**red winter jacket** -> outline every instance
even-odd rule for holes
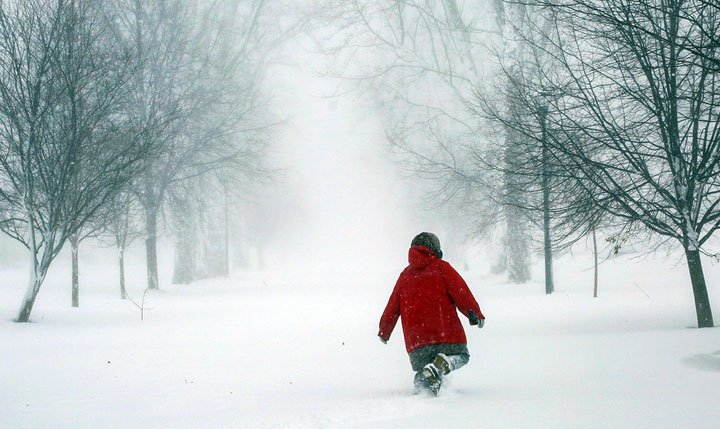
[[[467,340],[457,312],[456,308],[468,318],[471,310],[480,320],[484,318],[476,301],[464,280],[447,262],[438,258],[428,249],[422,246],[416,246],[409,249],[409,264],[400,275],[380,320],[379,336],[385,341],[389,339],[399,317],[401,316],[406,348],[408,353],[419,347],[438,344],[466,344]]]

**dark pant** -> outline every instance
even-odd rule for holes
[[[453,365],[453,369],[457,369],[466,364],[469,360],[470,356],[466,344],[438,344],[418,348],[409,353],[410,362],[414,371],[420,371],[426,365],[432,362],[435,357],[440,353],[447,355],[451,360]]]

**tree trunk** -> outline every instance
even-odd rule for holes
[[[689,270],[694,296],[695,305],[699,328],[713,327],[714,325],[712,313],[708,294],[702,266],[700,253],[699,250],[692,250],[686,249],[685,252]]]
[[[37,246],[36,234],[31,213],[27,217],[32,220],[29,222],[30,230],[30,247],[29,251],[30,261],[30,279],[28,284],[28,288],[21,304],[16,322],[21,323],[27,323],[31,313],[43,279],[42,276],[38,276],[39,270],[39,266],[37,258],[38,251]],[[29,179],[26,183],[32,183]],[[26,200],[31,199],[27,196]],[[27,191],[32,188],[28,187]]]
[[[539,113],[541,124],[542,160],[542,179],[543,201],[543,224],[544,246],[545,284],[546,294],[551,294],[554,292],[553,271],[553,260],[550,224],[551,215],[550,210],[550,178],[551,174],[550,170],[545,121],[548,110],[547,106],[540,106]]]
[[[39,291],[41,282],[36,274],[32,273],[26,293],[21,305],[16,322],[23,323],[29,322],[29,318],[33,308],[37,295]]]
[[[506,131],[504,153],[504,164],[505,171],[503,175],[504,184],[505,212],[507,227],[507,234],[508,280],[512,283],[524,283],[530,280],[531,276],[530,269],[530,256],[528,230],[528,223],[522,208],[525,204],[525,193],[526,185],[523,181],[521,174],[517,174],[522,170],[522,155],[523,145],[519,143],[524,137],[508,127]],[[517,115],[514,106],[517,101],[508,96],[506,102],[511,115]],[[508,82],[509,88],[512,83]]]
[[[145,245],[146,243],[147,280],[147,289],[154,290],[159,289],[157,255],[157,210],[152,209],[147,211],[146,228],[147,235]]]
[[[445,6],[447,10],[448,22],[451,26],[453,28],[457,30],[465,30],[465,26],[462,19],[459,8],[457,4],[456,0],[444,0]]]
[[[203,257],[201,261],[203,268],[198,274],[205,278],[210,278],[226,276],[225,248],[222,229],[217,227],[221,222],[216,221],[208,225],[203,238],[202,242]]]
[[[173,215],[176,232],[175,236],[174,257],[173,273],[172,284],[187,284],[191,282],[196,278],[197,270],[197,262],[198,234],[196,228],[198,221],[196,218],[198,214],[196,210],[182,204],[179,204],[173,207]]]
[[[179,230],[175,245],[175,254],[173,272],[173,284],[187,284],[193,281],[195,270],[195,256],[194,235],[191,235],[188,230],[183,228]]]
[[[594,264],[594,278],[593,297],[597,298],[598,296],[598,253],[596,233],[596,230],[593,226],[592,231],[593,246]]]
[[[490,257],[494,257],[490,270],[491,274],[501,274],[507,272],[507,260],[508,262],[507,253],[507,235],[505,232],[502,237],[498,251],[492,253],[494,254]]]
[[[508,242],[507,246],[508,264],[508,280],[512,283],[525,283],[529,281],[531,277],[529,268],[530,260],[528,238],[525,231],[527,227],[520,209],[513,207],[507,207],[508,215]]]
[[[514,173],[517,160],[517,150],[510,139],[505,150],[506,171],[504,175],[506,199],[504,208],[506,224],[506,246],[508,280],[512,283],[524,283],[530,280],[531,276],[529,267],[530,263],[529,242],[527,234],[527,222],[521,208],[523,201],[523,193],[518,177]]]
[[[79,238],[78,234],[72,234],[69,239],[71,245],[72,263],[72,307],[79,307],[79,263],[78,259],[79,245]]]
[[[224,252],[225,257],[224,276],[228,277],[230,273],[230,251],[229,222],[228,193],[226,188],[224,192]]]
[[[550,223],[550,218],[548,198],[545,194],[544,196],[543,223],[544,245],[544,252],[545,286],[546,294],[551,294],[554,292],[553,269],[553,256],[551,240]],[[546,194],[548,190],[544,190],[543,193]]]
[[[27,290],[18,313],[18,317],[15,321],[19,323],[25,323],[29,322],[30,315],[32,311],[37,295],[42,284],[47,271],[47,267],[43,265],[46,258],[42,259],[40,264],[37,262],[35,249],[30,251],[31,263],[30,278]],[[35,241],[33,238],[30,243],[34,248]]]
[[[121,299],[126,300],[127,296],[125,284],[124,256],[124,249],[122,246],[118,246],[119,262],[119,269],[120,289]]]

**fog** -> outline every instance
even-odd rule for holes
[[[640,243],[643,251],[683,249],[696,280],[702,278],[700,258],[718,227],[714,188],[717,184],[716,104],[703,105],[715,88],[700,85],[693,77],[713,72],[704,53],[678,46],[689,69],[646,78],[650,83],[687,75],[677,94],[658,95],[641,82],[623,78],[648,71],[634,55],[646,47],[626,47],[612,12],[597,18],[588,11],[592,3],[575,1],[595,26],[592,32],[571,12],[565,24],[554,20],[563,7],[492,2],[303,2],[266,1],[197,3],[129,2],[122,0],[111,4],[72,5],[9,3],[6,12],[2,80],[11,83],[0,99],[4,158],[0,191],[3,232],[21,244],[5,252],[22,260],[23,247],[29,251],[30,278],[23,319],[27,318],[55,256],[101,245],[147,256],[147,288],[159,289],[158,264],[169,282],[180,284],[254,270],[319,280],[400,269],[411,237],[424,230],[438,233],[447,253],[466,269],[478,267],[467,262],[468,247],[486,252],[481,264],[515,284],[532,282],[534,262],[543,259],[546,294],[553,294],[552,257],[599,236],[600,252],[616,252]],[[666,106],[652,104],[664,99],[681,100],[685,96],[698,98],[704,111],[680,116],[674,124],[654,116]],[[689,19],[688,29],[694,38],[709,35],[705,22]],[[25,87],[49,88],[33,100],[12,92]],[[64,22],[73,30],[57,34],[43,22]],[[25,131],[38,125],[49,131],[25,142]],[[20,73],[43,65],[38,58],[50,60],[47,74]],[[620,49],[629,49],[626,57],[603,63]],[[613,88],[606,97],[588,96],[598,88]],[[35,40],[52,40],[64,49],[50,48]],[[618,141],[639,145],[639,150],[624,150]],[[17,46],[39,55],[18,55]],[[682,162],[694,167],[677,175]],[[703,141],[688,137],[696,129]],[[53,93],[57,81],[65,85]]]
[[[272,171],[270,179],[244,192],[244,202],[230,218],[230,235],[253,235],[253,256],[243,269],[266,269],[268,278],[283,282],[300,279],[310,285],[344,277],[363,275],[375,279],[377,275],[392,276],[406,263],[407,249],[413,236],[422,231],[437,231],[447,227],[436,207],[428,205],[423,193],[427,186],[397,163],[386,137],[382,115],[370,97],[356,93],[338,95],[344,85],[342,81],[317,74],[325,65],[326,59],[312,52],[311,46],[296,42],[281,55],[284,63],[269,67],[265,87],[270,100],[270,111],[277,120],[268,149],[269,164]],[[81,268],[112,264],[115,258],[112,247],[92,239],[83,242],[80,257]],[[168,282],[172,276],[174,239],[169,224],[160,238],[162,250],[160,254],[161,276]],[[27,264],[26,256],[21,246],[3,237],[4,265]],[[128,250],[134,261],[141,263],[145,251],[142,240],[137,240]],[[64,249],[59,264],[69,265],[69,249]],[[68,266],[55,268],[69,276]],[[244,224],[248,216],[254,218],[250,226]]]
[[[294,56],[292,66],[276,66],[271,70],[269,87],[273,88],[278,115],[286,119],[279,129],[272,151],[281,171],[263,198],[269,198],[274,223],[267,238],[268,268],[274,270],[278,268],[321,278],[353,275],[396,268],[404,264],[407,248],[412,237],[420,231],[433,229],[432,212],[423,208],[417,185],[393,160],[378,113],[367,99],[356,94],[336,96],[340,82],[313,74],[322,66],[323,58],[300,52]]]

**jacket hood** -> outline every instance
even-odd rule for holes
[[[424,268],[437,258],[433,252],[427,248],[423,246],[414,246],[409,249],[408,260],[410,267],[415,270],[419,270]]]

